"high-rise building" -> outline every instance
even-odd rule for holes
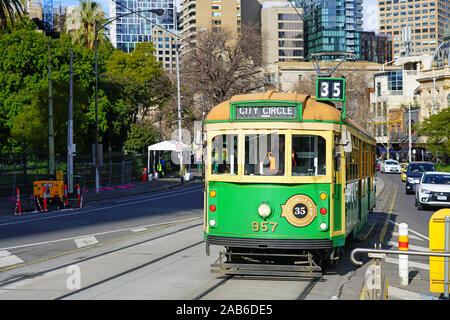
[[[181,37],[190,41],[191,42],[195,42],[195,35],[205,29],[225,29],[235,35],[240,34],[241,20],[241,0],[181,0],[181,14],[180,21]],[[183,42],[182,47],[187,43]]]
[[[305,46],[307,54],[322,53],[331,53],[324,58],[332,60],[337,56],[332,53],[351,53],[355,55],[356,59],[361,60],[361,36],[360,31],[363,31],[363,12],[363,0],[338,0],[334,1],[322,0],[307,0],[302,3],[305,13]]]
[[[393,44],[393,57],[398,58],[402,56],[410,56],[426,54],[432,54],[439,46],[442,42],[446,26],[449,24],[450,12],[450,0],[378,0],[378,16],[379,20],[378,33],[391,35]]]
[[[283,4],[277,3],[265,2],[261,11],[261,29],[262,43],[263,63],[268,64],[280,61],[303,61],[304,57],[303,22],[301,18],[302,8],[294,8],[288,3]]]
[[[138,11],[141,13],[127,15],[114,21],[110,25],[110,36],[113,46],[122,50],[127,53],[133,51],[137,43],[144,42],[148,42],[152,41],[152,28],[159,26],[167,30],[175,30],[175,26],[174,13],[165,16],[170,18],[160,23],[160,18],[155,13],[149,12],[140,12],[151,9],[164,9],[166,13],[174,11],[174,0],[110,0],[110,17],[115,17],[134,11]]]

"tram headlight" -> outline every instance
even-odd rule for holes
[[[327,229],[327,224],[325,223],[321,223],[320,225],[320,229],[325,230]]]
[[[271,207],[266,203],[261,203],[259,207],[258,208],[258,214],[264,219],[271,215]]]
[[[212,218],[209,222],[209,223],[211,227],[215,227],[216,225],[216,221],[213,219]]]

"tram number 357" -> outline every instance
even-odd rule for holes
[[[278,223],[274,222],[267,222],[265,221],[261,222],[253,221],[252,223],[251,221],[252,231],[254,232],[263,231],[261,232],[266,232],[270,230],[271,232],[275,232],[276,226],[277,228]]]
[[[317,100],[322,100],[343,101],[345,98],[345,79],[331,78],[317,78],[317,90],[316,94]]]

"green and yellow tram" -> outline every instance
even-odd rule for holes
[[[238,95],[214,107],[207,116],[204,123],[207,141],[205,181],[204,234],[208,255],[211,244],[225,247],[211,271],[220,273],[257,274],[267,272],[277,275],[320,271],[320,267],[335,260],[349,237],[357,235],[366,224],[369,213],[375,205],[375,140],[351,119],[346,119],[332,103],[316,101],[315,97],[292,92],[286,93],[270,91],[260,94]]]

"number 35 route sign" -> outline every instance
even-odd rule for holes
[[[318,77],[316,84],[316,101],[345,101],[345,78],[324,78]]]

